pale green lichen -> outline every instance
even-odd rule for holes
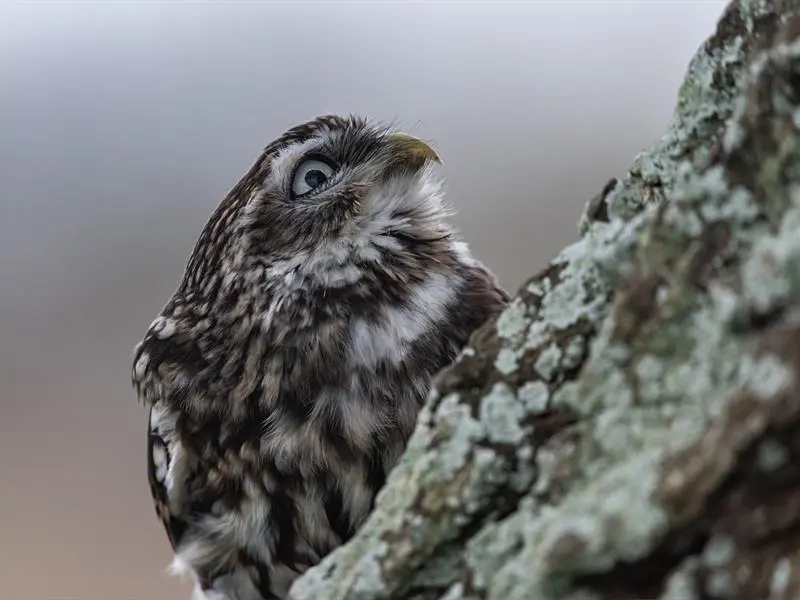
[[[706,584],[706,590],[712,598],[731,598],[735,588],[735,584],[730,574],[726,571],[713,571],[708,577]]]
[[[526,289],[527,292],[535,296],[539,296],[540,297],[546,294],[547,290],[549,289],[548,282],[545,280],[534,279],[527,284]]]
[[[759,444],[757,451],[757,462],[760,469],[768,472],[777,470],[789,463],[790,457],[790,452],[783,444],[773,439],[766,439]]]
[[[558,369],[560,365],[562,354],[560,347],[556,344],[552,343],[541,352],[534,365],[535,370],[543,379],[547,381],[551,380]]]
[[[722,139],[723,149],[727,152],[731,152],[738,149],[744,141],[746,136],[746,130],[740,121],[748,105],[747,98],[740,97],[735,101],[732,113],[731,122],[725,132]]]
[[[494,363],[496,370],[506,376],[518,370],[527,350],[540,349],[543,344],[548,344],[540,353],[534,367],[543,379],[549,380],[558,369],[575,367],[582,358],[586,341],[579,336],[567,341],[566,350],[553,343],[549,343],[554,331],[566,329],[582,321],[597,323],[604,317],[609,286],[599,271],[593,268],[592,249],[612,244],[608,230],[588,237],[564,249],[552,263],[564,266],[555,284],[546,279],[529,284],[528,288],[544,295],[539,310],[533,314],[527,313],[519,298],[514,300],[498,319],[497,325],[498,335],[508,343],[498,350]]]
[[[584,237],[590,259],[585,266],[587,281],[593,281],[595,286],[599,286],[598,295],[602,295],[603,289],[611,289],[631,275],[633,267],[631,258],[635,253],[657,208],[653,205],[643,208],[641,212],[628,221],[616,220],[609,223],[594,223]]]
[[[494,576],[517,551],[521,543],[522,513],[518,512],[509,518],[497,523],[491,523],[482,528],[467,544],[465,552],[465,559],[473,578],[472,583],[479,589],[485,589]]]
[[[520,387],[517,391],[517,396],[519,400],[524,406],[526,411],[530,413],[535,413],[543,411],[547,406],[549,401],[550,395],[548,387],[542,382],[537,380],[527,382]]]
[[[527,317],[527,308],[520,298],[516,298],[510,302],[506,309],[499,317],[497,323],[497,329],[499,337],[511,340],[516,338],[526,330],[529,320]]]
[[[594,322],[604,317],[605,298],[602,292],[607,284],[592,269],[593,260],[591,254],[592,242],[586,238],[564,249],[554,262],[566,264],[560,276],[559,284],[549,291],[542,301],[539,313],[541,321],[557,329],[566,329],[584,319]]]
[[[521,424],[524,413],[523,407],[518,401],[513,391],[506,383],[496,383],[491,390],[481,401],[479,415],[480,421],[485,425],[488,439],[492,442],[514,444],[518,444],[525,438],[525,431]]]
[[[660,401],[665,391],[664,378],[668,376],[667,370],[667,366],[662,359],[653,355],[648,353],[640,357],[636,363],[635,368],[635,373],[637,378],[640,383],[638,391],[640,401],[649,403],[651,402]]]
[[[443,596],[441,596],[439,600],[465,600],[469,597],[464,596],[464,586],[459,582],[454,584],[453,584]]]
[[[549,492],[553,480],[557,478],[559,469],[574,456],[575,447],[567,444],[562,444],[557,449],[545,447],[538,449],[535,456],[536,462],[536,472],[537,476],[531,491],[533,496],[541,496]]]
[[[745,297],[757,314],[765,314],[785,304],[788,298],[794,297],[800,290],[800,240],[796,233],[800,227],[800,210],[794,209],[789,211],[778,235],[766,237],[758,240],[752,254],[742,267],[742,279]]]
[[[770,590],[773,595],[783,594],[787,589],[791,580],[792,566],[790,559],[784,557],[778,561],[774,568],[770,582]]]
[[[771,399],[783,389],[792,384],[794,380],[794,372],[781,359],[774,355],[768,354],[758,358],[746,357],[742,360],[741,373],[746,389],[752,393],[758,398]]]
[[[578,367],[582,363],[586,349],[587,341],[585,337],[576,335],[570,338],[566,345],[563,349],[563,353],[561,358],[560,367],[564,371]]]
[[[718,535],[713,537],[707,542],[703,551],[702,560],[705,565],[712,568],[724,567],[730,564],[735,557],[736,553],[736,547],[734,542],[730,537]]]
[[[721,134],[723,123],[731,116],[744,79],[738,68],[744,60],[743,41],[741,35],[735,35],[712,47],[709,40],[692,58],[683,83],[679,91],[677,105],[671,121],[666,130],[656,143],[636,157],[622,186],[618,185],[606,200],[612,218],[629,218],[640,211],[643,204],[661,202],[669,196],[686,171],[690,169],[689,161],[697,154],[701,157],[706,153],[710,140]],[[736,79],[733,85],[717,85],[714,80],[724,73],[731,73]]]
[[[667,578],[664,592],[661,597],[661,600],[698,600],[699,596],[695,582],[695,573],[698,563],[696,558],[691,558],[687,560]]]
[[[729,200],[724,203],[703,203],[699,208],[699,214],[705,222],[724,221],[733,226],[750,224],[763,214],[763,210],[751,192],[739,187],[731,188],[729,182],[725,179],[723,174],[716,169],[710,169],[705,177],[720,179],[715,182],[704,182],[706,186],[710,184],[719,185],[725,190]]]
[[[535,320],[529,326],[526,337],[520,349],[516,350],[516,352],[524,353],[524,349],[534,349],[538,348],[549,340],[550,332],[549,326],[546,322],[539,320]]]
[[[533,521],[523,522],[523,547],[494,576],[488,590],[490,599],[521,600],[534,597],[543,600],[556,600],[565,597],[566,592],[564,575],[575,570],[588,573],[597,572],[611,565],[618,558],[628,558],[646,546],[653,530],[661,530],[666,523],[665,515],[653,507],[648,498],[655,483],[652,471],[637,465],[643,473],[651,473],[651,477],[643,476],[635,496],[631,497],[629,489],[622,489],[619,484],[628,477],[628,473],[613,470],[604,478],[588,482],[556,507],[542,507]],[[647,463],[647,456],[640,458]]]
[[[498,353],[494,364],[496,369],[501,373],[505,375],[509,375],[517,370],[519,366],[519,361],[521,357],[521,353],[519,350],[515,350],[508,348],[502,348]]]
[[[421,459],[416,460],[417,472],[413,474],[418,478],[417,485],[423,488],[427,483],[435,484],[439,482],[451,480],[457,472],[466,466],[475,442],[483,437],[483,425],[471,416],[469,407],[461,403],[458,394],[450,394],[440,401],[435,413],[436,419],[433,424],[435,434],[443,442],[436,447],[435,452],[431,451],[427,455],[430,459],[430,465],[426,464],[420,468]]]
[[[326,583],[331,575],[338,572],[346,573],[339,582],[341,587],[348,590],[349,597],[354,599],[381,598],[384,585],[381,575],[380,557],[386,554],[386,547],[376,540],[369,540],[369,546],[362,549],[366,551],[353,556],[353,560],[334,565],[330,555],[320,563],[319,568],[310,570],[306,575],[295,582],[292,588],[292,597],[303,598],[313,598],[321,600],[336,600],[340,595],[330,593]]]

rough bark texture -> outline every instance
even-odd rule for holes
[[[673,120],[663,137],[639,156],[626,177],[611,182],[587,207],[581,223],[581,237],[522,287],[507,311],[474,334],[468,349],[439,377],[407,451],[379,497],[376,510],[357,536],[300,579],[293,588],[294,600],[485,600],[800,599],[800,0],[734,0],[690,64]]]

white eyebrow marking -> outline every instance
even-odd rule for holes
[[[323,145],[324,139],[320,137],[313,137],[305,141],[292,144],[280,150],[270,161],[270,178],[275,182],[286,181],[290,177],[300,158],[309,152]]]

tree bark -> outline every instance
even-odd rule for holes
[[[292,590],[294,600],[585,600],[800,599],[800,0],[736,0],[727,7],[716,30],[691,60],[668,131],[639,157],[624,178],[612,180],[585,208],[580,238],[522,286],[506,312],[474,333],[468,348],[437,379],[405,455],[380,494],[374,512],[356,537],[298,580]]]

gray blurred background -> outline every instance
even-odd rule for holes
[[[151,506],[145,475],[145,410],[138,404],[130,385],[130,351],[173,290],[198,233],[216,204],[252,163],[265,144],[291,126],[323,112],[352,112],[399,121],[407,130],[433,141],[443,158],[451,197],[460,208],[458,223],[477,254],[513,289],[577,236],[576,222],[585,201],[600,190],[609,177],[623,174],[635,154],[661,133],[672,111],[676,91],[691,55],[714,27],[724,1],[401,2],[18,2],[0,0],[0,592],[2,600],[180,600],[188,588],[165,575],[169,545]]]

